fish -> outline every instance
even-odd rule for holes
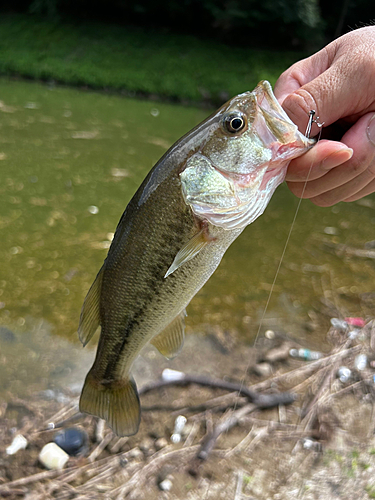
[[[276,100],[269,82],[262,80],[252,92],[245,92],[234,97],[204,121],[177,141],[152,168],[127,206],[119,222],[106,258],[85,298],[81,313],[78,336],[85,347],[100,325],[101,329],[95,360],[86,377],[79,403],[80,411],[103,418],[119,437],[136,434],[140,424],[140,402],[135,382],[131,374],[132,365],[143,347],[148,343],[152,344],[168,359],[174,358],[180,351],[184,342],[186,307],[217,268],[226,250],[245,228],[263,213],[277,187],[284,179],[289,162],[309,150],[316,142],[302,135]]]

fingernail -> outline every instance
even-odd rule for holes
[[[367,127],[367,136],[370,142],[375,146],[375,113],[370,120]]]
[[[353,153],[353,149],[349,148],[344,148],[333,153],[324,159],[322,162],[321,168],[325,170],[329,170],[347,161],[352,157]]]

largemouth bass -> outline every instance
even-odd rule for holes
[[[284,179],[288,162],[311,148],[314,142],[301,134],[274,97],[270,84],[264,80],[251,92],[246,92],[231,99],[216,112],[174,144],[151,170],[126,208],[120,220],[107,257],[85,299],[78,329],[80,339],[85,346],[100,324],[101,332],[95,362],[87,375],[80,400],[80,410],[104,419],[119,436],[136,434],[140,421],[140,403],[135,383],[131,375],[131,368],[141,349],[150,341],[166,358],[172,358],[183,348],[185,308],[216,269],[224,253],[245,227],[263,213],[276,188]]]

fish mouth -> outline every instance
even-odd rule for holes
[[[258,119],[254,125],[257,129],[259,135],[272,152],[272,158],[269,166],[268,171],[278,167],[275,163],[284,160],[290,160],[303,154],[315,145],[316,140],[308,138],[299,131],[297,125],[293,123],[279,103],[276,98],[269,82],[264,80],[259,83],[253,92],[255,96],[258,114],[257,115]]]

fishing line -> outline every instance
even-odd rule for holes
[[[280,259],[272,284],[264,310],[261,318],[256,336],[254,342],[254,347],[256,345],[271,298],[281,267],[291,236],[307,185],[313,165],[312,161],[298,202],[298,203],[292,222]],[[309,119],[305,134],[306,137],[310,138],[312,124],[315,123],[319,128],[319,132],[317,142],[320,140],[323,126],[325,124],[319,122],[319,117],[314,118],[316,112],[312,109],[309,114]],[[246,368],[244,376],[241,381],[241,388],[238,393],[234,406],[234,410],[236,410],[238,399],[245,381],[245,377],[250,365],[250,361],[249,361]]]
[[[269,304],[281,267],[291,236],[302,201],[306,188],[311,172],[313,165],[313,161],[311,163],[298,203],[292,222],[284,247],[281,256],[277,269],[272,283],[269,295],[264,309],[258,329],[254,342],[254,348],[256,344],[263,324],[263,323]],[[319,123],[319,117],[315,118],[314,117],[316,113],[315,110],[311,110],[309,114],[309,118],[305,134],[306,137],[310,138],[311,128],[313,123],[316,123],[320,130],[317,141],[318,142],[320,141],[323,123]]]

